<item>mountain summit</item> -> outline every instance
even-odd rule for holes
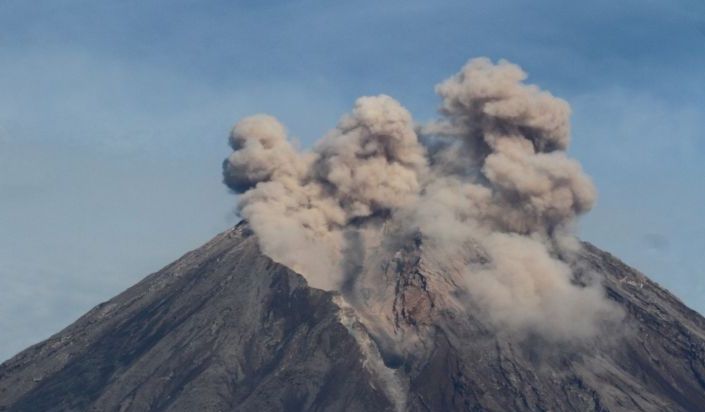
[[[256,236],[244,221],[107,302],[102,303],[55,336],[24,351],[0,366],[0,411],[300,411],[382,411],[386,410],[433,411],[701,411],[705,406],[705,319],[641,274],[589,244],[583,244],[574,263],[576,273],[592,270],[599,272],[610,301],[622,309],[624,316],[617,328],[594,338],[571,341],[552,340],[540,334],[506,333],[471,311],[453,312],[432,256],[419,237],[378,258],[378,272],[390,280],[391,295],[365,314],[348,306],[340,292],[328,292],[310,287],[302,276],[261,254]],[[369,322],[374,312],[389,319],[389,330]]]

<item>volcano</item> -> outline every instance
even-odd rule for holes
[[[504,333],[482,317],[450,311],[432,254],[418,237],[383,256],[376,270],[390,280],[390,303],[368,308],[370,313],[387,307],[392,326],[386,336],[367,324],[366,317],[347,305],[341,293],[311,288],[303,277],[261,253],[256,236],[244,221],[108,301],[102,303],[58,334],[20,353],[0,366],[0,411],[14,411],[394,411],[700,411],[705,410],[705,319],[658,285],[609,254],[583,242],[575,267],[576,274],[589,269],[603,274],[602,283],[610,300],[625,312],[618,328],[593,339],[576,342],[555,342],[536,334],[513,335]],[[393,335],[404,335],[405,350],[394,350]]]

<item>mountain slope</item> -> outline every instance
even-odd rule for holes
[[[232,410],[276,410],[329,409],[372,410],[388,404],[385,395],[370,386],[371,378],[363,366],[356,342],[337,318],[337,308],[328,293],[308,288],[303,278],[260,254],[254,238],[243,224],[214,239],[109,301],[98,306],[57,335],[24,351],[0,367],[0,410],[40,411],[89,410]]]
[[[446,302],[441,266],[420,239],[415,239],[382,259],[377,271],[390,280],[390,299],[358,315],[344,304],[338,294],[309,288],[302,277],[261,254],[256,238],[243,222],[107,302],[100,305],[54,337],[28,349],[0,366],[0,411],[98,410],[102,411],[189,410],[337,410],[610,411],[705,411],[705,320],[653,282],[606,253],[586,243],[574,268],[577,273],[591,271],[602,273],[609,297],[627,313],[621,328],[589,342],[554,343],[537,336],[518,336],[502,333],[478,315],[459,316]],[[388,341],[374,331],[373,316],[389,315]]]

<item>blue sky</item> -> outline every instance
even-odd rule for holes
[[[506,58],[522,66],[534,82],[569,101],[573,108],[573,145],[571,151],[594,179],[601,195],[597,207],[581,221],[581,236],[639,268],[700,312],[705,312],[705,184],[705,3],[699,0],[663,1],[639,0],[575,2],[554,1],[354,1],[185,1],[5,0],[0,3],[0,331],[0,360],[60,330],[94,305],[105,300],[236,222],[233,198],[220,183],[220,163],[229,151],[225,142],[230,127],[239,117],[258,112],[274,113],[306,147],[329,129],[360,95],[386,93],[400,100],[420,122],[432,118],[438,103],[432,87],[473,57]]]

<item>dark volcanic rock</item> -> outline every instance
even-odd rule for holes
[[[29,348],[0,366],[0,411],[193,411],[404,410],[423,411],[705,411],[705,320],[666,291],[610,255],[586,243],[575,270],[601,272],[609,297],[623,308],[627,316],[620,328],[596,340],[572,344],[548,342],[537,336],[516,337],[499,333],[473,313],[462,316],[445,309],[431,287],[432,271],[425,262],[420,241],[400,249],[382,270],[394,283],[391,319],[401,328],[424,331],[423,351],[414,356],[395,353],[380,345],[387,368],[373,355],[377,353],[366,332],[336,305],[336,294],[309,288],[302,277],[262,255],[246,225],[242,223],[93,310],[51,339]]]
[[[208,411],[244,410],[249,411],[287,410],[385,410],[390,405],[383,393],[369,385],[372,380],[362,363],[363,358],[354,339],[338,320],[338,308],[331,300],[332,294],[309,288],[301,276],[263,256],[245,225],[239,225],[142,281],[113,299],[98,306],[57,335],[20,353],[0,367],[0,411],[145,411],[149,410]]]

